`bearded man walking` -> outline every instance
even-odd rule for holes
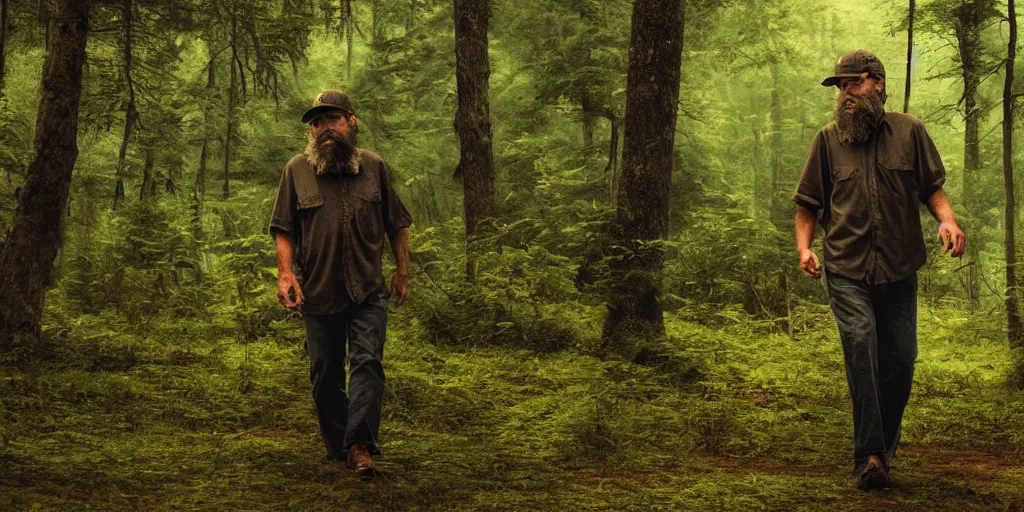
[[[876,56],[862,49],[842,54],[833,72],[821,85],[838,87],[834,121],[819,131],[813,141],[793,199],[796,204],[796,243],[802,271],[817,279],[824,273],[830,304],[840,334],[853,410],[854,436],[854,468],[859,488],[866,490],[892,487],[888,468],[899,444],[901,420],[911,391],[917,348],[917,270],[925,263],[927,254],[919,215],[920,204],[924,204],[939,223],[938,235],[945,250],[955,257],[963,255],[967,238],[957,223],[944,189],[945,173],[941,159],[922,122],[914,116],[884,111],[886,95],[884,66]],[[816,220],[824,230],[824,268],[811,248]]]
[[[358,122],[348,95],[338,90],[322,91],[301,119],[310,129],[307,149],[287,162],[281,177],[269,230],[275,241],[279,273],[278,298],[283,307],[301,310],[305,325],[313,398],[328,459],[343,460],[364,479],[377,474],[372,456],[381,453],[378,439],[385,374],[382,363],[387,317],[388,295],[381,272],[385,233],[391,242],[397,268],[390,284],[390,293],[401,306],[408,294],[408,263],[410,215],[393,188],[391,169],[379,155],[357,147]],[[346,395],[346,355],[349,363],[349,391]],[[300,278],[292,269],[297,264]]]

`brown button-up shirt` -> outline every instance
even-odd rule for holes
[[[793,199],[795,203],[817,213],[819,222],[824,230],[824,264],[827,271],[873,284],[896,281],[909,276],[924,264],[927,254],[920,221],[920,207],[945,184],[945,170],[934,144],[919,119],[911,115],[889,112],[872,137],[864,143],[846,145],[839,141],[834,123],[820,130],[814,139]]]
[[[391,168],[377,155],[361,148],[359,172],[355,174],[317,176],[302,153],[293,157],[283,170],[269,228],[271,235],[279,233],[290,236],[297,249],[295,262],[299,268],[304,301],[301,311],[312,314],[329,314],[339,312],[352,303],[360,303],[370,294],[383,291],[382,259],[385,232],[393,244],[397,231],[412,224],[411,216],[393,188]]]

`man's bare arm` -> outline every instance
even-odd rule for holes
[[[290,236],[280,233],[275,233],[274,237],[279,276],[286,273],[293,273],[292,267],[294,254],[294,243]]]
[[[395,234],[391,242],[396,264],[396,273],[392,278],[391,287],[391,291],[397,300],[397,306],[404,303],[408,294],[408,285],[409,249],[410,245],[408,228],[401,228]]]
[[[277,258],[279,278],[277,295],[280,303],[285,307],[291,309],[302,305],[304,298],[300,287],[292,269],[294,253],[294,243],[290,236],[280,233],[275,233],[274,238]],[[291,297],[294,292],[294,298]]]
[[[816,221],[816,213],[802,206],[797,206],[795,219],[796,233],[796,247],[798,251],[809,249],[814,237]]]
[[[935,219],[939,221],[938,233],[944,249],[954,257],[962,256],[966,248],[966,235],[959,226],[955,219],[954,213],[944,190],[940,188],[927,199],[927,207]]]
[[[821,274],[820,263],[817,257],[810,248],[814,236],[816,224],[816,213],[798,204],[795,219],[796,245],[800,258],[799,265],[802,271],[812,277],[818,278]]]
[[[408,275],[409,255],[410,242],[409,239],[409,228],[401,228],[396,233],[392,242],[392,247],[396,263],[396,270],[398,274]]]
[[[935,219],[941,223],[949,221],[955,222],[954,213],[948,199],[948,197],[944,190],[940,188],[927,200],[927,207]]]

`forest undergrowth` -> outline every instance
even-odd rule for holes
[[[832,320],[823,304],[801,303],[794,313],[802,328],[793,337],[751,319],[713,325],[682,310],[667,313],[668,342],[677,357],[644,364],[590,354],[587,343],[601,315],[600,308],[582,305],[561,310],[563,328],[578,338],[550,350],[536,330],[535,348],[445,337],[445,325],[429,320],[439,307],[429,294],[393,312],[385,355],[387,378],[380,463],[384,476],[373,483],[360,483],[343,465],[325,460],[309,392],[302,323],[297,314],[270,320],[259,338],[240,341],[236,328],[181,319],[140,327],[113,313],[49,319],[45,341],[9,353],[0,370],[3,410],[0,420],[0,508],[7,510],[340,510],[821,510],[1019,510],[1024,504],[1024,429],[1024,396],[1005,385],[1011,355],[996,332],[976,331],[953,310],[923,306],[920,317],[920,354],[901,449],[893,467],[897,490],[867,494],[854,489],[850,463],[852,425],[841,354]],[[690,369],[662,362],[688,360]]]

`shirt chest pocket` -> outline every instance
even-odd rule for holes
[[[864,199],[861,184],[863,171],[861,166],[855,165],[840,164],[833,167],[831,175],[832,181],[832,189],[830,203],[834,215],[842,216],[850,212]]]
[[[316,193],[298,197],[297,205],[297,209],[302,210],[307,210],[318,207],[323,205],[323,197],[320,195]]]
[[[297,198],[297,204],[296,206],[298,217],[303,224],[309,223],[314,216],[321,210],[324,204],[324,200],[323,196],[316,192],[305,195],[299,195]]]
[[[381,212],[381,196],[380,191],[375,182],[367,181],[355,185],[351,189],[352,206],[355,226],[361,236],[368,241],[375,242],[380,240],[383,235],[383,230]]]
[[[832,172],[832,180],[835,184],[854,179],[859,173],[859,166],[855,165],[836,165]]]
[[[916,200],[918,185],[914,168],[914,159],[912,153],[901,151],[892,151],[884,154],[880,154],[878,159],[879,175],[880,188],[880,192],[890,192],[897,197],[909,200]]]

